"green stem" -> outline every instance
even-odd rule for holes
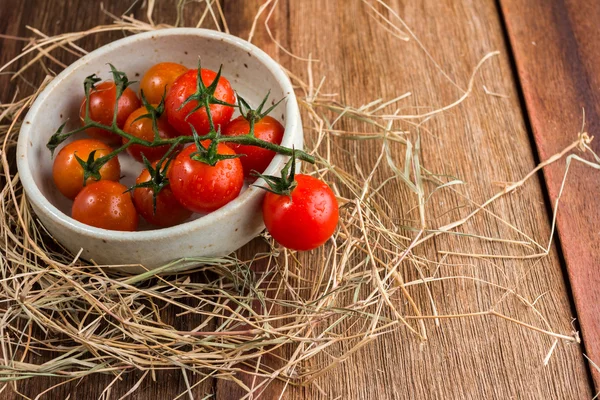
[[[102,166],[120,153],[126,150],[129,146],[133,144],[133,142],[129,141],[118,148],[114,150],[110,153],[102,157],[95,159],[94,161],[95,167],[96,165],[98,169],[102,167]]]
[[[107,130],[117,134],[128,139],[127,147],[131,144],[137,144],[148,147],[156,147],[166,145],[178,145],[183,144],[195,142],[192,136],[180,136],[175,138],[161,139],[150,141],[144,140],[129,134],[119,128],[113,128],[93,121],[84,126],[64,135],[70,135],[81,131],[91,127]],[[199,137],[199,141],[210,140],[214,140],[225,143],[229,142],[260,147],[284,155],[291,156],[293,150],[289,148],[259,139],[253,136],[246,135],[240,136],[217,136],[213,134],[208,134]],[[310,163],[314,163],[316,158],[303,151],[299,150],[295,150],[297,158]]]
[[[219,142],[226,142],[236,143],[244,145],[250,145],[267,149],[280,154],[291,156],[294,152],[297,158],[312,164],[315,162],[315,158],[304,151],[291,149],[289,148],[259,139],[253,136],[244,135],[242,136],[222,136],[216,139]]]

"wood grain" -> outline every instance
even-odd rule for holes
[[[312,386],[296,388],[275,381],[260,398],[277,399],[285,389],[284,399],[356,399],[455,398],[584,399],[593,396],[580,346],[559,344],[548,366],[541,364],[554,340],[499,319],[485,318],[442,321],[440,328],[428,322],[429,342],[421,343],[403,329],[388,334],[347,360]],[[508,58],[498,11],[493,0],[388,1],[391,6],[406,20],[435,59],[463,89],[475,65],[489,51],[500,50],[502,55],[485,66],[476,82],[476,90],[464,104],[431,120],[425,127],[432,133],[423,134],[423,163],[428,170],[459,176],[469,184],[465,191],[469,198],[480,203],[498,191],[493,181],[517,181],[536,165]],[[315,80],[327,76],[323,91],[338,94],[342,103],[360,105],[377,98],[392,98],[409,90],[413,95],[403,106],[439,107],[455,101],[462,93],[446,80],[414,41],[399,41],[379,27],[368,15],[366,7],[360,1],[280,0],[269,24],[277,40],[294,54],[320,60],[314,64]],[[535,305],[556,331],[570,333],[572,312],[556,247],[552,247],[549,256],[539,261],[509,259],[488,261],[474,259],[448,258],[454,265],[445,275],[476,274],[479,278],[501,282],[532,301],[542,295]],[[110,20],[99,14],[95,2],[58,0],[14,1],[0,8],[0,24],[9,35],[24,35],[26,23],[49,33],[87,28]],[[447,282],[432,288],[439,313],[478,311],[496,305],[497,309],[531,324],[540,325],[540,319],[523,304],[481,284]],[[492,211],[543,243],[551,231],[541,183],[536,177],[519,191],[491,206]],[[440,249],[473,253],[520,254],[513,246],[448,236],[440,237],[423,251],[432,259]],[[335,163],[349,170],[357,160],[364,169],[371,168],[382,144],[340,140],[333,150]],[[158,374],[157,383],[145,382],[130,399],[172,399],[185,389],[180,373]],[[246,37],[260,1],[223,1],[223,5],[231,32]],[[97,399],[112,377],[94,377],[53,390],[47,399]],[[306,63],[284,54],[259,26],[254,42],[289,69],[306,79]],[[440,211],[429,217],[440,221],[460,216],[465,201],[442,190],[434,199]],[[245,393],[230,382],[208,382],[192,391],[197,400],[212,392],[219,399],[238,399]],[[512,231],[494,219],[475,218],[462,231],[514,238]],[[409,193],[399,184],[385,194],[397,204],[397,218],[413,218]],[[156,1],[155,22],[173,23],[176,16],[172,2]],[[32,380],[18,385],[19,389],[32,398],[57,380]],[[120,398],[139,378],[141,374],[130,374],[115,386],[110,398]],[[3,62],[17,53],[20,46],[3,39],[0,57]],[[202,12],[200,5],[192,3],[186,9],[186,21],[196,21]],[[122,1],[104,1],[106,8],[118,14],[126,9]],[[90,50],[114,38],[109,36],[88,41],[83,45]],[[485,83],[489,89],[508,95],[508,99],[485,95],[481,85]],[[415,299],[427,309],[428,301],[425,292],[414,290]],[[2,85],[2,102],[10,98],[15,88]],[[0,394],[0,400],[18,398],[7,390]],[[344,122],[347,129],[363,128],[353,123]],[[407,279],[417,278],[412,270],[406,270]],[[138,18],[143,18],[143,10],[132,10]],[[252,379],[243,378],[251,386]],[[201,378],[190,376],[192,382]]]
[[[582,109],[586,110],[586,130],[597,139],[590,145],[597,153],[600,148],[598,134],[600,126],[600,37],[600,2],[564,1],[549,2],[538,0],[528,1],[500,0],[512,48],[527,109],[540,159],[545,159],[559,150],[575,136],[582,123]],[[560,202],[557,223],[558,230],[587,355],[598,364],[600,360],[600,275],[597,270],[600,263],[600,231],[597,226],[600,219],[600,209],[597,205],[600,192],[600,180],[597,172],[574,162],[567,181],[567,187]],[[543,171],[553,208],[559,192],[566,164],[562,162]],[[600,391],[600,371],[592,369],[596,389]]]

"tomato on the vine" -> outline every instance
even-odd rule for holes
[[[175,80],[166,96],[165,107],[169,122],[181,135],[192,135],[191,124],[199,135],[207,134],[210,130],[209,118],[206,112],[205,107],[201,107],[190,114],[191,111],[198,106],[198,100],[192,100],[184,105],[185,101],[191,96],[195,94],[197,89],[197,69],[191,69]],[[234,111],[233,107],[220,104],[209,104],[210,111],[214,125],[216,130],[222,129],[230,120]],[[205,93],[204,96],[213,98],[231,104],[235,104],[235,95],[228,80],[221,76],[215,88],[214,93]],[[218,75],[214,71],[206,69],[201,69],[201,79],[207,89],[210,86]]]
[[[134,189],[133,194],[134,205],[141,216],[151,224],[163,227],[170,227],[182,223],[192,215],[192,211],[184,207],[175,197],[169,183],[160,190],[156,196],[155,203],[153,198],[154,194],[154,190],[149,187],[138,187]],[[151,173],[145,168],[136,180],[136,185],[142,184],[151,180]],[[152,164],[153,169],[157,167],[158,161]],[[167,175],[170,168],[170,164],[167,170]]]
[[[110,81],[105,81],[95,85],[90,94],[89,117],[94,121],[107,126],[111,125],[113,120],[116,97],[116,86],[114,82]],[[140,101],[133,90],[126,88],[123,92],[118,102],[117,117],[116,121],[119,128],[122,128],[130,114],[135,110],[140,107]],[[116,144],[121,142],[121,136],[103,129],[93,127],[85,130],[93,138],[103,140],[112,144]],[[80,119],[83,126],[86,108],[86,100],[84,97],[80,109]]]
[[[262,173],[269,165],[276,153],[270,150],[255,146],[232,143],[228,143],[228,146],[232,148],[237,154],[243,154],[244,156],[240,157],[244,170],[245,177],[249,177],[252,171],[256,171]],[[261,140],[280,145],[283,138],[284,132],[284,128],[280,122],[270,116],[266,116],[254,123],[254,136]],[[230,122],[223,131],[223,135],[228,136],[237,136],[249,134],[250,129],[250,124],[243,116],[239,116]]]
[[[213,211],[225,205],[238,196],[243,185],[243,166],[238,158],[227,159],[218,161],[214,166],[190,158],[197,150],[196,145],[189,145],[172,161],[168,175],[171,188],[175,196],[182,205],[195,212],[208,212]],[[218,143],[217,150],[218,155],[235,155],[235,152],[223,143]],[[201,145],[208,147],[210,141],[204,141]]]
[[[123,129],[126,132],[138,138],[151,142],[154,140],[154,136],[153,123],[151,117],[139,118],[148,113],[147,107],[142,106],[130,114],[125,123]],[[151,147],[138,144],[133,144],[127,148],[127,152],[138,161],[142,162],[142,154],[151,162],[155,161],[161,158],[164,154],[168,152],[170,145],[166,145]],[[162,114],[156,121],[160,139],[169,139],[177,136],[177,132],[168,124],[166,115]],[[130,141],[125,138],[122,139],[123,145]],[[151,105],[156,108],[157,105]]]
[[[94,160],[107,155],[113,151],[108,145],[100,141],[92,139],[81,139],[72,142],[63,147],[54,160],[52,174],[55,185],[62,194],[70,199],[74,199],[83,188],[84,169],[77,160],[76,156],[83,161],[87,161],[90,154],[94,151]],[[120,166],[118,158],[114,157],[102,166],[99,171],[102,180],[118,181],[120,178]],[[85,183],[88,184],[95,181],[91,176]]]
[[[339,219],[339,211],[337,201],[334,194],[327,184],[309,175],[299,174],[294,177],[296,184],[289,195],[267,192],[263,201],[262,209],[265,226],[273,238],[284,247],[291,249],[304,251],[316,248],[323,244],[331,237],[335,230]]]
[[[138,224],[138,216],[130,195],[127,191],[127,187],[117,182],[101,180],[86,186],[77,196],[74,201],[72,208],[72,217],[77,220],[88,225],[109,230],[126,231],[136,231]]]
[[[168,91],[172,83],[180,76],[188,70],[188,68],[180,64],[169,62],[163,62],[154,65],[145,73],[140,82],[140,89],[149,103],[160,103],[163,97]]]

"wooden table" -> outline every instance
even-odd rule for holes
[[[485,64],[474,81],[473,92],[465,102],[432,120],[427,126],[437,136],[423,135],[423,164],[429,169],[458,175],[468,182],[471,199],[482,202],[498,190],[493,181],[516,181],[577,138],[585,107],[587,131],[594,136],[600,125],[600,3],[588,1],[500,0],[386,0],[390,7],[400,15],[431,55],[430,60],[414,38],[405,43],[382,28],[368,13],[367,5],[358,0],[280,0],[270,20],[271,30],[278,43],[295,54],[320,60],[312,66],[315,77],[327,76],[324,91],[339,93],[342,103],[358,105],[380,97],[388,99],[408,91],[413,93],[406,106],[428,105],[437,108],[456,101],[463,93],[441,74],[435,62],[464,90],[474,67],[486,53],[499,49],[501,55]],[[281,399],[403,399],[407,398],[482,399],[590,399],[600,388],[600,373],[592,368],[581,352],[600,364],[600,240],[599,172],[574,162],[558,213],[558,236],[542,260],[510,259],[468,260],[483,279],[501,275],[531,302],[538,297],[536,305],[557,332],[582,331],[582,345],[558,344],[546,367],[542,363],[554,340],[506,321],[487,317],[442,321],[440,328],[429,323],[430,339],[423,345],[401,329],[380,338],[319,380],[317,386],[287,388]],[[1,0],[0,5],[0,34],[30,36],[27,24],[49,34],[82,30],[111,20],[99,10],[99,2],[84,0]],[[552,211],[566,167],[563,159],[493,206],[493,211],[545,244],[550,232]],[[439,306],[463,310],[482,309],[499,300],[499,295],[468,284],[470,290],[445,291],[443,286],[433,293]],[[230,32],[246,38],[261,1],[221,1]],[[130,399],[171,399],[186,389],[180,373],[160,373],[156,383],[145,382]],[[112,377],[97,376],[57,388],[43,398],[97,399]],[[439,237],[431,251],[458,248],[462,253],[512,253],[514,247]],[[306,78],[306,62],[292,58],[274,44],[262,27],[262,19],[253,41],[289,69]],[[245,394],[232,383],[209,381],[193,390],[197,400],[212,392],[215,399],[235,399]],[[175,23],[175,2],[155,1],[154,22]],[[0,65],[18,54],[24,43],[0,37]],[[56,381],[41,379],[18,383],[20,391],[32,398]],[[466,228],[506,235],[505,225],[475,218]],[[540,322],[530,311],[516,303],[506,303],[509,313],[528,323]],[[361,162],[374,158],[376,143],[357,142],[347,146],[354,151],[361,150]],[[121,398],[140,377],[132,373],[114,388],[110,398]],[[193,2],[185,7],[185,24],[195,24],[205,5]],[[81,45],[89,51],[120,36],[116,33],[82,41]],[[104,0],[104,7],[117,15],[126,11],[133,1]],[[0,101],[10,100],[16,87],[0,76]],[[278,399],[285,385],[274,382],[261,398]],[[140,1],[129,10],[137,19],[146,19]],[[11,399],[19,397],[6,388],[0,398]],[[484,85],[501,96],[485,94]],[[65,54],[56,53],[59,58],[72,62]],[[438,201],[449,201],[442,192]],[[598,151],[597,140],[590,145]]]

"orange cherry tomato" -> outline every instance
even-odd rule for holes
[[[75,155],[86,162],[91,152],[95,150],[94,159],[97,159],[108,154],[113,151],[109,146],[100,141],[92,139],[81,139],[70,143],[61,149],[54,161],[52,174],[54,182],[61,193],[70,199],[74,199],[83,188],[83,169],[77,160]],[[120,178],[120,165],[117,157],[114,157],[101,167],[99,172],[102,180],[118,181]],[[86,184],[96,181],[92,178],[88,178]]]
[[[149,103],[154,103],[158,104],[166,94],[170,88],[172,83],[180,76],[188,70],[188,68],[180,64],[169,62],[163,62],[154,65],[145,73],[140,82],[140,89]]]
[[[90,108],[89,106],[90,118],[94,121],[109,126],[112,124],[116,98],[116,86],[114,82],[110,81],[105,81],[96,85],[90,94]],[[119,99],[117,113],[117,124],[119,128],[122,128],[130,114],[135,110],[140,107],[140,101],[133,90],[126,88]],[[85,131],[93,138],[103,140],[111,144],[117,144],[121,142],[121,137],[118,135],[109,131],[97,128],[89,128]],[[84,97],[80,109],[80,119],[83,126],[86,107],[86,100]]]
[[[91,226],[104,229],[120,231],[136,231],[138,224],[138,216],[130,195],[127,191],[127,187],[117,182],[101,180],[86,186],[77,196],[74,201],[72,208],[72,217],[78,221]]]
[[[244,170],[245,177],[250,177],[253,170],[262,173],[266,169],[276,154],[274,151],[268,150],[257,146],[243,145],[235,143],[226,143],[238,154],[243,154],[244,156],[240,157]],[[269,116],[266,116],[254,124],[254,133],[256,138],[279,145],[283,139],[284,131],[284,127],[275,119]],[[250,124],[244,117],[240,116],[230,122],[223,131],[223,135],[230,136],[238,136],[248,134],[250,130]]]
[[[169,184],[161,189],[156,198],[156,208],[154,211],[153,194],[152,188],[136,188],[133,192],[133,199],[135,207],[141,216],[151,224],[163,227],[170,227],[182,223],[192,215],[192,211],[184,207],[175,197]],[[149,181],[151,177],[148,169],[144,169],[137,179],[135,184],[140,184]],[[157,161],[152,166],[156,168]]]
[[[134,136],[151,142],[154,138],[152,119],[149,117],[135,120],[141,116],[148,113],[148,110],[143,106],[130,114],[122,129],[126,132]],[[169,145],[150,147],[137,144],[134,144],[127,148],[127,152],[138,161],[142,162],[142,153],[151,162],[158,160],[170,149]],[[157,128],[161,139],[166,139],[178,136],[178,133],[168,124],[166,115],[164,114],[157,119]],[[127,138],[123,138],[123,144],[129,142]]]

